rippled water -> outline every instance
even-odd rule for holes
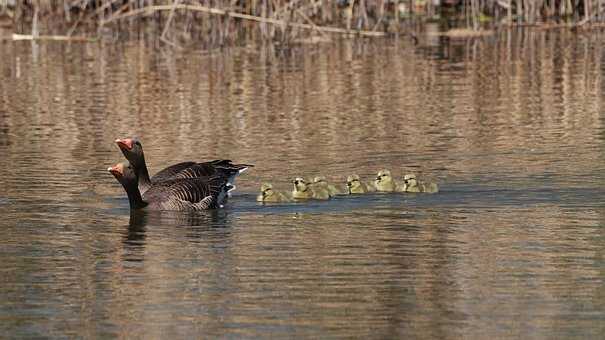
[[[0,42],[0,264],[0,332],[8,337],[124,337],[147,338],[235,337],[488,338],[599,338],[605,334],[605,305],[604,98],[602,33],[594,32],[535,31],[506,33],[478,40],[458,42],[423,38],[417,48],[404,41],[349,41],[330,46],[304,46],[285,51],[249,47],[210,53],[161,51],[148,44],[87,44]],[[129,214],[128,202],[120,186],[104,169],[123,158],[112,140],[135,134],[141,137],[152,173],[176,161],[226,158],[257,165],[239,179],[237,193],[224,210],[198,215],[171,213]],[[261,182],[268,181],[287,191],[292,177],[322,174],[339,184],[352,172],[370,180],[381,168],[389,168],[397,177],[411,171],[440,183],[441,192],[434,195],[369,195],[298,204],[260,205],[254,201]]]

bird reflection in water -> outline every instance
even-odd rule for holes
[[[148,226],[169,227],[187,231],[185,235],[188,239],[195,240],[201,238],[205,232],[219,228],[227,228],[231,226],[231,217],[229,213],[222,209],[217,209],[208,211],[189,213],[190,212],[152,211],[131,211],[129,223],[126,233],[123,238],[123,244],[132,247],[143,247],[145,244],[146,234],[148,230]]]

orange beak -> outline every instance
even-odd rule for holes
[[[123,165],[120,163],[113,166],[114,167],[109,167],[107,170],[113,175],[116,177],[122,177],[123,175]]]
[[[126,139],[116,139],[115,142],[121,150],[131,150],[133,146],[133,140],[129,138],[124,138]]]

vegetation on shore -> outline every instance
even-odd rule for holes
[[[121,36],[134,33],[138,34],[150,32],[167,44],[179,46],[190,41],[203,41],[209,46],[218,46],[248,39],[282,43],[330,40],[332,34],[352,36],[384,36],[410,33],[423,22],[434,21],[441,23],[445,31],[451,28],[459,28],[453,36],[482,36],[481,31],[511,26],[570,27],[575,28],[603,22],[605,18],[605,3],[600,0],[334,0],[76,0],[0,0],[0,27],[8,28],[15,34],[13,39],[36,39],[73,40],[95,38],[105,35]]]

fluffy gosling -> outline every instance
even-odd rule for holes
[[[295,199],[316,199],[325,200],[331,198],[327,190],[315,190],[310,183],[300,177],[298,177],[293,180],[294,188],[292,192],[292,197]]]
[[[323,190],[327,191],[330,197],[333,197],[337,195],[342,195],[344,194],[343,190],[340,190],[333,185],[328,182],[324,176],[318,176],[313,179],[313,181],[312,185],[314,189],[319,190]]]
[[[273,190],[272,184],[268,183],[263,183],[261,187],[261,193],[257,197],[257,202],[269,202],[273,203],[284,202],[290,202],[291,200],[286,194]]]
[[[346,186],[347,184],[347,190],[349,194],[359,194],[364,193],[371,192],[375,191],[375,187],[374,189],[371,185],[361,182],[361,181],[359,176],[355,174],[348,176]]]
[[[406,174],[404,177],[403,191],[406,192],[421,193],[419,192],[428,193],[434,193],[438,192],[438,184],[430,182],[425,183],[423,182],[419,182],[414,174]]]
[[[403,192],[403,185],[398,183],[393,179],[389,170],[384,169],[379,171],[376,178],[374,182],[375,188],[376,186],[377,191],[382,192]]]

